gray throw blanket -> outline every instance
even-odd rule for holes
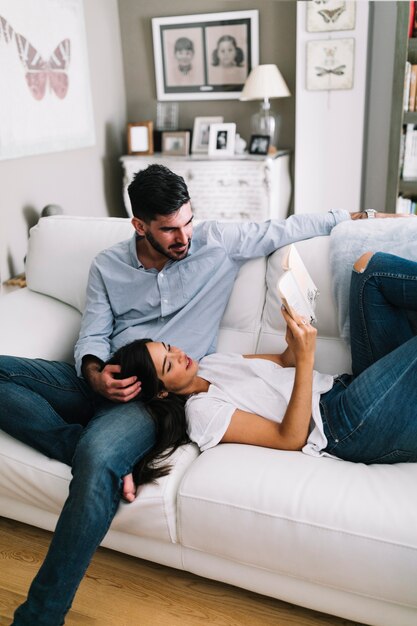
[[[338,312],[338,323],[341,336],[348,344],[350,335],[349,328],[349,295],[350,279],[352,267],[357,258],[366,251],[383,251],[412,260],[417,262],[417,216],[408,218],[363,220],[357,221],[346,221],[339,224],[332,230],[330,238],[330,258],[332,282],[332,288]],[[416,329],[417,314],[412,313],[409,318]]]

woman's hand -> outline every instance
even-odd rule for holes
[[[283,306],[281,310],[287,325],[285,340],[294,356],[296,366],[303,362],[310,363],[314,363],[314,359],[316,343],[317,330],[306,320],[299,316],[295,320],[290,316]]]

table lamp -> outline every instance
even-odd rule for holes
[[[274,98],[287,97],[291,95],[289,90],[278,68],[275,64],[266,64],[256,66],[250,73],[246,80],[240,98],[241,101],[252,100],[262,100],[260,110],[251,117],[251,134],[266,135],[270,137],[270,146],[276,148],[278,144],[279,131],[280,127],[280,116],[271,111],[269,99]]]

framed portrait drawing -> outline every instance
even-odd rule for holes
[[[144,121],[146,122],[130,123],[127,126],[127,133],[128,155],[153,155],[153,121]]]
[[[157,100],[205,100],[238,99],[248,74],[259,62],[259,22],[257,10],[152,18],[154,58],[157,95]]]
[[[224,123],[220,124],[210,124],[209,147],[209,156],[229,157],[234,155],[236,131],[236,123]]]
[[[306,87],[309,90],[332,90],[351,89],[353,86],[354,70],[354,46],[355,42],[354,38],[340,39],[316,40],[307,42]]]
[[[207,155],[209,146],[210,125],[216,123],[223,123],[223,116],[214,116],[212,117],[195,117],[194,122],[192,144],[191,150],[193,154],[198,153]]]
[[[189,154],[190,142],[190,131],[163,131],[162,136],[162,154],[169,156],[185,156]]]

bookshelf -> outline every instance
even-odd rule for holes
[[[406,62],[408,61],[412,64],[417,64],[417,37],[412,38],[408,37],[410,7],[410,2],[398,2],[397,3],[397,16],[395,50],[391,118],[388,164],[388,174],[385,211],[393,213],[396,209],[397,198],[400,194],[417,200],[417,179],[404,181],[400,175],[400,162],[401,140],[404,124],[417,124],[417,112],[405,112],[403,107],[405,74]]]

